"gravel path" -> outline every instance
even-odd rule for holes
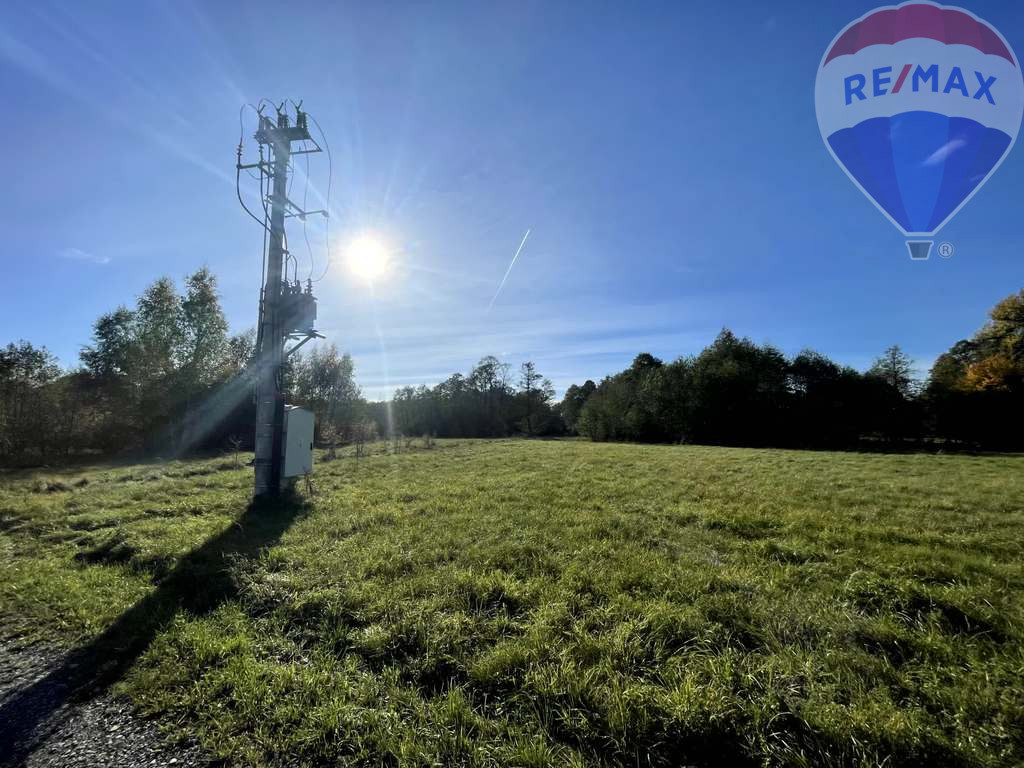
[[[152,722],[135,714],[127,701],[105,692],[86,700],[67,702],[69,688],[56,673],[64,659],[62,654],[33,647],[21,648],[14,644],[0,641],[0,743],[8,748],[0,748],[0,766],[25,766],[29,768],[89,768],[110,767],[127,768],[176,765],[186,766],[211,765],[211,760],[193,744],[177,745],[170,743]],[[20,697],[15,706],[7,706]],[[17,739],[13,747],[8,742]]]

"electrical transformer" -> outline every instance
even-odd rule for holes
[[[282,283],[281,310],[284,328],[288,332],[307,332],[312,331],[315,325],[317,311],[316,300],[312,293],[312,286],[308,283],[304,292],[300,284],[296,281],[295,283]]]
[[[312,472],[313,464],[314,417],[312,411],[296,406],[285,406],[282,472],[282,478],[290,478],[303,476]]]

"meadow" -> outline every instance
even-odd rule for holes
[[[765,765],[778,766],[1014,765],[1024,761],[1024,456],[837,453],[552,441],[439,441],[431,447],[378,443],[369,457],[343,456],[317,464],[314,491],[271,505],[250,505],[251,471],[231,458],[15,472],[0,477],[0,634],[9,644],[59,646],[95,668],[91,681],[125,695],[172,734],[189,734],[230,765],[575,766]]]

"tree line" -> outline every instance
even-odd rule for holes
[[[21,340],[0,349],[0,463],[52,461],[82,453],[114,454],[127,452],[171,456],[251,444],[255,414],[254,379],[249,373],[257,342],[253,329],[231,335],[220,303],[215,276],[205,267],[185,278],[182,292],[167,276],[156,280],[143,291],[132,307],[122,305],[98,318],[94,323],[91,343],[81,350],[77,367],[63,371],[49,350]],[[290,402],[308,406],[315,412],[319,431],[342,430],[366,407],[355,381],[352,359],[332,346],[289,357],[283,381]]]
[[[456,373],[436,385],[400,388],[388,402],[366,403],[356,382],[352,358],[331,345],[289,356],[282,379],[287,399],[315,411],[318,442],[336,444],[398,434],[446,437],[488,437],[577,434],[594,440],[836,448],[939,442],[945,446],[1009,450],[1024,449],[1024,294],[1024,290],[997,303],[983,328],[939,356],[925,381],[915,381],[911,360],[896,346],[890,348],[864,373],[836,363],[817,351],[806,350],[790,358],[770,345],[760,345],[725,330],[701,353],[667,362],[642,352],[625,371],[569,388],[558,403],[551,384],[529,360],[516,369],[492,356],[483,357],[467,374]],[[252,366],[257,341],[252,330],[230,335],[212,273],[203,268],[185,278],[182,291],[166,276],[148,285],[132,307],[122,306],[100,316],[94,323],[91,343],[82,349],[78,366],[64,371],[46,349],[21,340],[0,348],[0,463],[26,463],[57,460],[74,454],[140,452],[165,456],[251,445],[255,408]]]
[[[760,345],[725,330],[700,354],[666,363],[648,354],[638,355],[628,369],[600,381],[570,386],[558,409],[567,429],[597,441],[614,440],[835,448],[941,441],[944,446],[1012,450],[1024,449],[1024,295],[1023,291],[1005,298],[991,310],[988,322],[970,339],[960,341],[938,358],[924,383],[914,380],[912,362],[896,345],[888,349],[865,373],[837,364],[818,352],[806,349],[790,359],[770,345]]]
[[[550,381],[538,372],[534,362],[524,361],[517,372],[494,356],[486,356],[466,375],[455,373],[435,386],[405,387],[397,390],[390,402],[376,405],[373,412],[375,421],[383,432],[397,432],[407,435],[429,435],[439,437],[502,437],[518,434],[533,436],[560,434],[565,430],[554,400],[554,389]]]

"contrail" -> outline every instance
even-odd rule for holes
[[[531,231],[529,228],[525,234],[510,263],[501,281],[495,294],[492,298],[488,307],[487,312],[489,313],[502,289],[518,257],[524,246]]]

